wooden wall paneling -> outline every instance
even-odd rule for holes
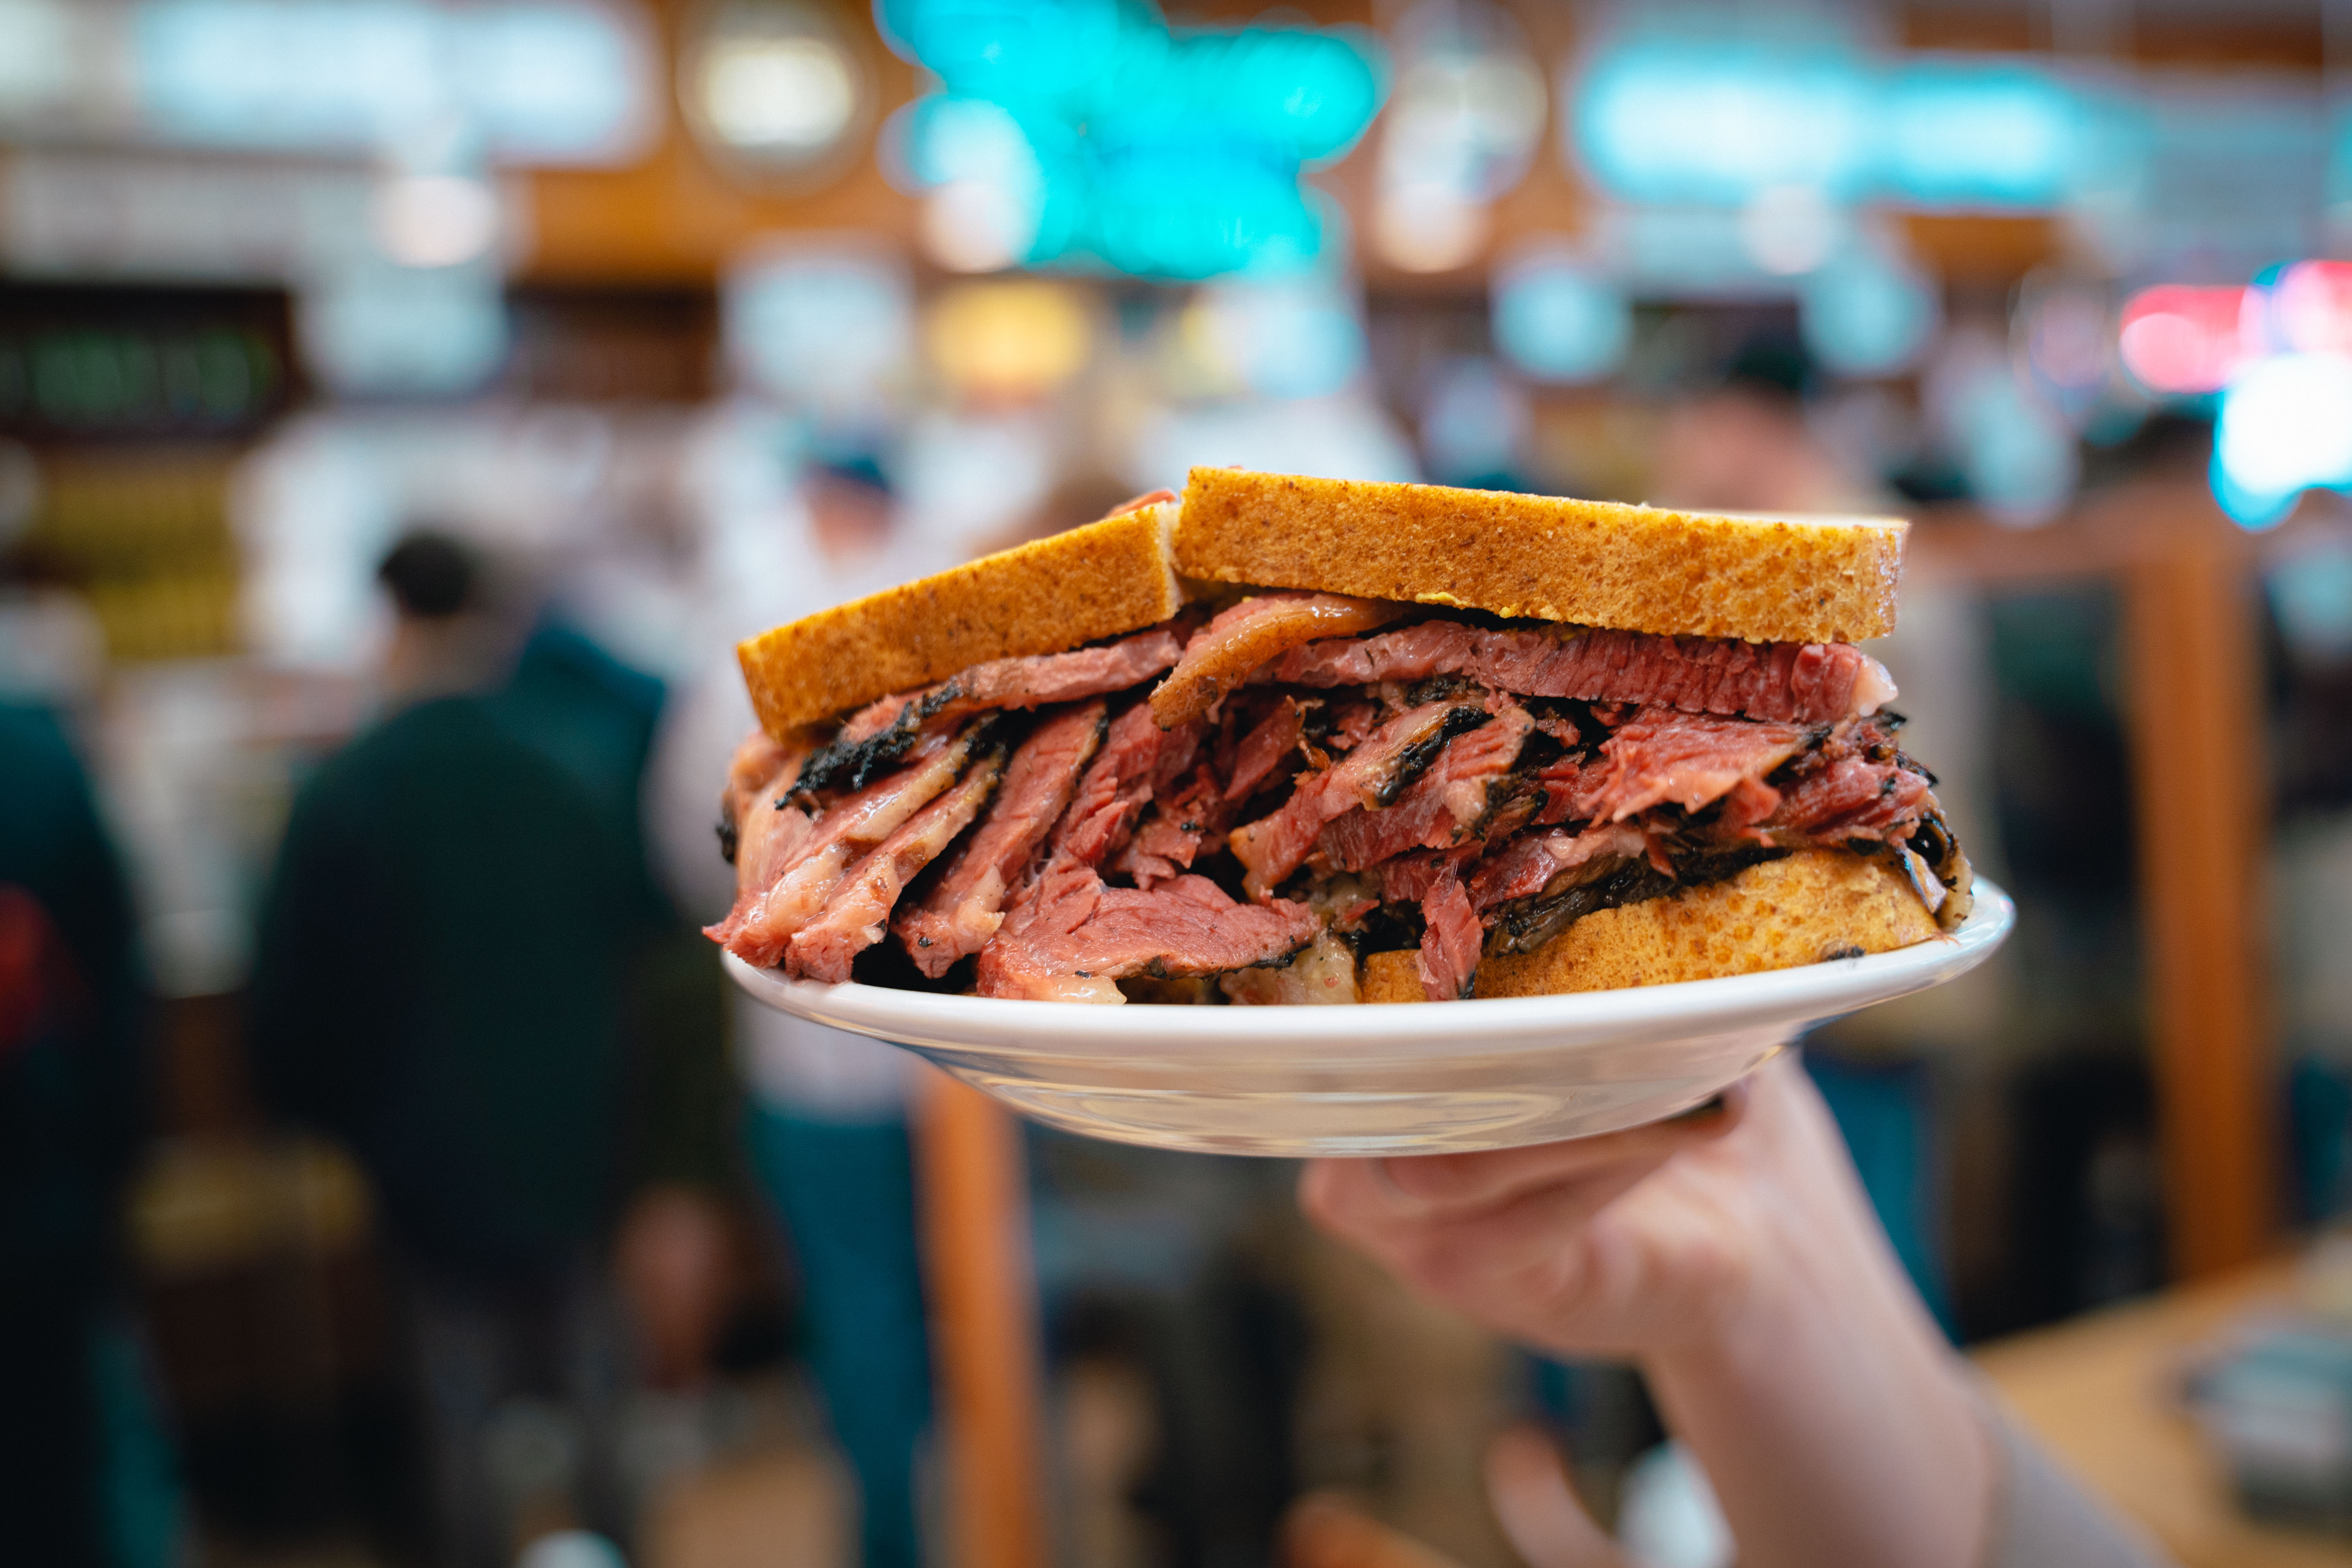
[[[1050,1560],[1045,1498],[1041,1352],[1024,1157],[1016,1119],[982,1093],[941,1073],[931,1073],[919,1101],[916,1154],[923,1250],[930,1296],[936,1383],[940,1397],[952,1540],[945,1557],[959,1568],[1039,1568]]]
[[[2274,1088],[2259,905],[2263,805],[2259,764],[2261,698],[2249,552],[2181,530],[2164,548],[2123,570],[2144,932],[2171,1262],[2179,1278],[2206,1277],[2256,1259],[2273,1247],[2276,1220]]]
[[[2086,498],[2074,514],[2045,528],[2020,532],[1953,512],[1916,531],[1916,552],[1940,573],[1994,585],[2102,577],[2115,584],[2124,602],[2126,694],[2152,1052],[2171,1267],[2179,1278],[2207,1277],[2268,1254],[2276,1238],[2278,1164],[2267,940],[2260,905],[2266,818],[2252,542],[2218,512],[2200,479],[2127,486]]]

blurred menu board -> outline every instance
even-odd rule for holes
[[[28,525],[0,559],[5,575],[70,589],[84,598],[100,627],[110,658],[119,661],[205,657],[236,651],[238,595],[237,558],[226,504],[236,449],[228,447],[142,447],[134,449],[65,448],[41,454],[38,500]]]
[[[92,440],[250,437],[284,411],[299,391],[287,294],[276,289],[89,287],[57,284],[0,284],[0,435],[36,444]]]
[[[29,512],[12,520],[0,550],[0,580],[70,591],[89,607],[113,661],[200,658],[236,651],[239,566],[227,509],[233,465],[242,449],[299,395],[287,294],[275,289],[0,284],[0,435],[34,475]]]

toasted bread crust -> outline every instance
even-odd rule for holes
[[[1191,471],[1176,539],[1178,569],[1193,577],[1484,609],[1494,613],[1662,634],[1802,642],[1855,641],[1892,631],[1906,522],[1895,518],[1773,519],[1714,516],[1627,505],[1417,485],[1348,481],[1198,467]]]
[[[970,666],[992,659],[1053,653],[1154,625],[1176,614],[1183,601],[1171,564],[1170,540],[1178,504],[1164,500],[1023,545],[782,626],[739,645],[739,657],[755,710],[763,727],[775,737],[885,696],[945,679]]]
[[[1490,956],[1479,967],[1475,994],[1481,998],[1537,995],[1658,984],[1792,967],[1830,958],[1902,948],[1939,934],[1937,924],[1907,881],[1886,863],[1841,849],[1811,850],[1750,868],[1736,877],[1664,897],[1587,915],[1534,953]],[[1425,999],[1412,952],[1368,954],[1360,990],[1364,1002],[1418,1002]]]

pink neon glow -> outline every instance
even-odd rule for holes
[[[2241,326],[2249,290],[2243,287],[2206,288],[2164,284],[2141,290],[2124,305],[2118,346],[2126,368],[2145,385],[2159,393],[2188,394],[2220,390],[2250,351]]]
[[[2273,289],[2273,314],[2289,346],[2298,351],[2352,353],[2352,262],[2308,259],[2285,268]]]

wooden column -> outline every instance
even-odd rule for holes
[[[1040,1350],[1023,1154],[1015,1119],[986,1096],[942,1073],[933,1073],[920,1100],[916,1135],[916,1161],[949,1488],[949,1515],[954,1537],[946,1556],[960,1568],[1041,1568],[1049,1562],[1044,1488]]]
[[[2145,546],[2122,566],[2145,940],[2171,1262],[2181,1278],[2207,1276],[2252,1260],[2271,1249],[2276,1226],[2274,1092],[2259,895],[2263,813],[2253,564],[2233,531],[2216,517],[2149,527]]]

